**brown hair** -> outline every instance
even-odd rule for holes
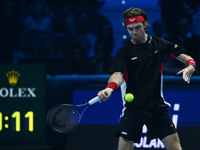
[[[145,11],[144,11],[139,8],[134,8],[132,7],[124,11],[123,16],[124,22],[125,20],[125,19],[136,16],[143,16],[144,20],[145,20],[144,24],[145,28],[146,31],[150,26],[149,22],[146,21],[148,21],[148,17]]]

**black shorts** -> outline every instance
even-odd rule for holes
[[[116,132],[116,137],[118,137],[120,136],[127,140],[130,140],[136,142],[134,143],[139,143],[142,135],[142,128],[144,124],[146,125],[148,130],[148,134],[149,134],[151,139],[158,138],[162,140],[165,137],[172,134],[177,132],[175,127],[173,123],[169,113],[168,108],[161,108],[157,107],[150,111],[134,111],[126,109],[126,110],[123,116],[120,121],[117,133]]]

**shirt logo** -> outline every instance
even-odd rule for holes
[[[131,60],[136,60],[138,58],[136,57],[132,57]]]
[[[127,132],[121,132],[122,134],[127,135]]]
[[[155,54],[159,51],[157,50],[153,52],[155,53],[153,54]]]

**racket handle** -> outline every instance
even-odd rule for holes
[[[88,102],[90,106],[91,105],[92,105],[99,101],[99,97],[97,96],[95,97]]]

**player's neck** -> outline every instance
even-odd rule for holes
[[[144,35],[140,40],[136,41],[132,39],[131,40],[132,43],[135,44],[143,44],[147,41],[148,35],[145,33]]]

